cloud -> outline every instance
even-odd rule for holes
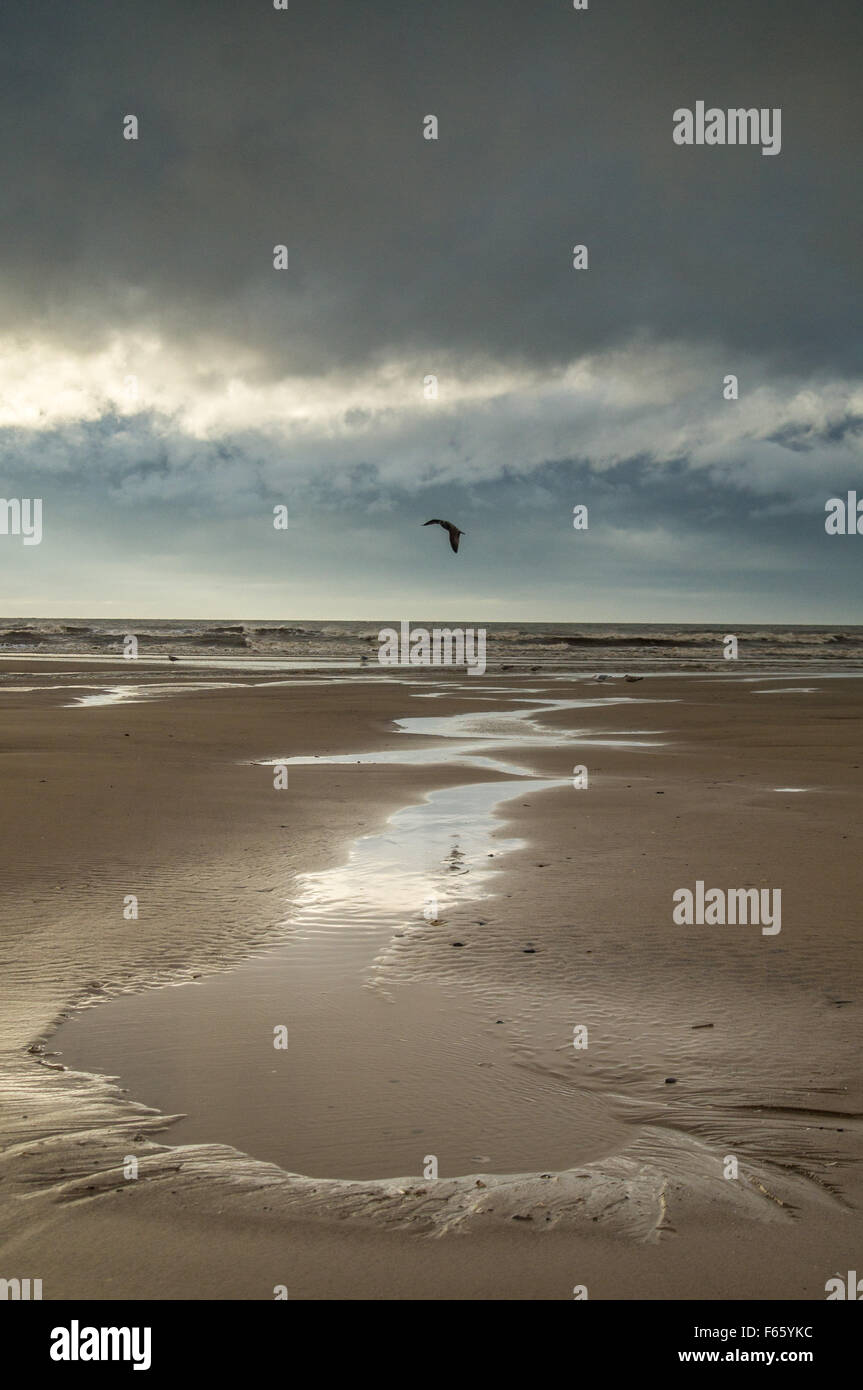
[[[824,498],[859,477],[863,389],[858,229],[863,200],[851,132],[860,129],[863,10],[850,0],[823,9],[803,1],[727,0],[719,6],[636,0],[575,10],[506,0],[295,4],[286,12],[218,0],[6,6],[0,49],[0,180],[4,201],[0,255],[0,442],[6,495],[43,493],[55,528],[15,584],[31,586],[41,564],[63,591],[63,556],[82,594],[101,591],[88,566],[107,565],[131,604],[151,554],[165,573],[147,592],[182,609],[218,592],[220,567],[277,604],[285,556],[260,547],[269,508],[283,500],[317,530],[290,542],[327,604],[354,603],[359,582],[370,609],[412,573],[420,593],[517,605],[528,588],[538,609],[546,589],[563,611],[574,551],[565,524],[574,501],[590,501],[592,591],[616,601],[735,592],[736,575],[771,597],[804,555],[821,564],[815,537]],[[771,160],[748,148],[679,148],[671,140],[673,109],[698,101],[783,108],[783,152]],[[413,529],[425,506],[469,518],[471,538],[459,576],[417,550]],[[832,550],[831,593],[860,584]],[[589,246],[589,270],[572,269],[573,244]],[[440,140],[422,139],[423,116],[439,116]],[[139,116],[139,141],[121,138],[126,113]],[[739,376],[740,400],[722,400],[726,374]],[[273,269],[273,246],[289,246],[289,270]],[[438,400],[423,399],[428,375],[439,379]]]
[[[377,3],[371,13],[349,0],[277,11],[214,0],[118,7],[110,0],[85,4],[13,8],[7,19],[0,101],[4,222],[3,320],[31,338],[80,351],[100,349],[115,335],[154,334],[205,369],[209,357],[235,351],[260,380],[372,369],[402,358],[549,369],[626,344],[637,331],[653,342],[718,343],[729,355],[754,354],[784,370],[860,370],[858,238],[862,194],[848,133],[861,127],[857,66],[863,19],[856,3],[832,5],[829,20],[811,3],[728,0],[713,12],[669,0],[628,0],[582,13],[499,0],[444,0],[408,16],[403,4]],[[680,149],[671,141],[672,110],[696,97],[784,107],[784,150],[771,161],[746,148]],[[590,245],[590,271],[571,269],[573,243]],[[422,118],[430,110],[441,119],[438,142],[422,139]],[[139,141],[121,138],[125,113],[140,117]],[[272,247],[290,246],[290,270],[273,270]]]

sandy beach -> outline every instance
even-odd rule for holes
[[[5,1267],[43,1281],[43,1298],[267,1299],[283,1284],[294,1298],[570,1299],[582,1284],[593,1298],[823,1298],[825,1281],[858,1260],[860,1181],[860,793],[862,685],[850,675],[662,674],[636,684],[490,672],[486,679],[259,674],[149,665],[22,658],[4,662],[1,819],[3,840],[2,1235]],[[671,918],[675,891],[707,887],[781,889],[781,930],[770,936],[757,925],[677,925]],[[75,703],[136,682],[159,687],[102,703]],[[274,788],[274,762],[288,766],[287,787]],[[281,1024],[291,1039],[283,1052],[272,1045]],[[422,885],[441,884],[432,908]]]

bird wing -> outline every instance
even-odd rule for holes
[[[452,550],[457,553],[458,549],[459,541],[462,531],[452,523],[442,519],[434,518],[422,524],[425,526],[433,524],[438,524],[448,532]]]

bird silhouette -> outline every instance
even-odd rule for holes
[[[435,518],[428,521],[423,525],[439,524],[448,533],[451,547],[454,552],[458,553],[459,540],[461,535],[465,533],[450,522],[445,520]]]

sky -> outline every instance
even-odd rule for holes
[[[42,543],[0,533],[0,614],[8,616],[374,619],[393,614],[458,621],[863,622],[863,537],[825,534],[825,503],[863,485],[863,346],[860,260],[863,9],[856,0],[820,5],[794,0],[592,0],[578,12],[567,0],[334,0],[181,0],[8,0],[0,12],[0,497],[42,499]],[[706,107],[781,109],[781,147],[675,144],[674,111]],[[449,518],[465,531],[457,556],[429,517]],[[588,507],[588,529],[573,529],[573,507]],[[574,269],[573,246],[587,246],[588,267]],[[288,529],[273,526],[275,507],[288,507]],[[275,247],[287,247],[287,269],[274,268]],[[738,399],[726,399],[727,376],[738,378]]]

